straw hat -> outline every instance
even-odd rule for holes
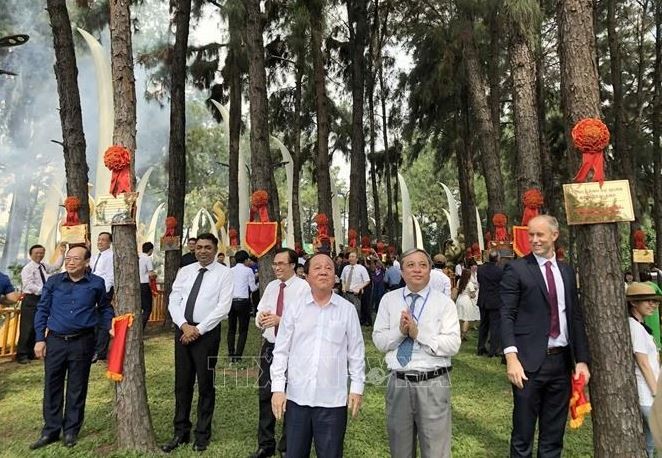
[[[650,286],[644,283],[633,282],[628,288],[626,292],[626,300],[631,301],[642,301],[649,300],[662,301],[662,296],[656,295],[655,290]]]

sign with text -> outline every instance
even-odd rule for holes
[[[614,181],[605,181],[601,187],[598,182],[563,184],[565,207],[568,225],[593,224],[634,221],[634,213],[628,180],[616,180]]]
[[[87,225],[81,224],[82,225],[64,226],[60,226],[60,241],[65,242],[69,244],[84,244],[87,239]]]
[[[95,207],[95,225],[99,226],[118,225],[135,225],[135,205],[138,195],[137,191],[129,193],[123,193],[114,198],[112,195],[104,195],[99,197]]]
[[[633,249],[633,262],[638,263],[654,263],[654,254],[653,250]]]

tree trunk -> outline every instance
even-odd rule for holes
[[[118,315],[132,313],[135,319],[126,336],[126,347],[122,381],[116,384],[116,406],[117,438],[119,447],[142,452],[148,452],[156,449],[156,444],[147,397],[143,345],[143,332],[140,318],[141,314],[136,233],[136,225],[112,225],[114,248],[114,267],[116,310]],[[136,103],[131,32],[130,0],[110,0],[111,63],[113,80],[114,122],[113,144],[122,145],[132,152],[131,171],[132,188],[135,189],[135,180],[134,169],[136,146]]]
[[[463,233],[465,238],[467,248],[474,242],[478,242],[478,235],[475,206],[473,155],[471,125],[469,111],[469,106],[466,85],[462,89],[461,99],[463,109],[454,118],[456,136],[456,145],[455,152],[458,170],[458,178],[461,202]]]
[[[276,189],[269,145],[268,108],[267,99],[265,62],[263,39],[264,19],[260,11],[260,0],[243,0],[246,14],[246,41],[249,65],[249,91],[251,131],[250,133],[252,181],[254,190],[265,190],[269,195],[269,203],[268,210],[271,221],[280,221]],[[267,284],[275,277],[271,265],[274,255],[275,248],[259,259],[260,290],[263,291]]]
[[[628,151],[627,144],[625,110],[623,98],[623,88],[621,58],[619,46],[619,38],[617,30],[616,5],[615,0],[607,0],[607,30],[610,59],[610,73],[613,90],[613,105],[612,134],[615,156],[621,165],[622,172],[629,181],[630,191],[632,197],[635,220],[630,223],[630,254],[631,270],[637,282],[639,278],[638,267],[632,257],[633,235],[639,226],[639,214],[637,194],[636,177],[634,166],[634,159],[631,155],[637,154],[635,150]]]
[[[54,67],[57,84],[60,108],[59,112],[61,121],[67,192],[68,196],[78,197],[81,205],[78,214],[81,224],[86,224],[90,234],[90,213],[88,193],[88,165],[86,161],[86,144],[83,127],[79,91],[77,80],[78,74],[71,25],[65,0],[47,0],[47,10],[50,17],[56,61]]]
[[[329,223],[329,234],[334,234],[331,189],[330,162],[328,146],[328,140],[330,128],[329,121],[328,104],[325,79],[325,66],[322,48],[322,36],[324,28],[322,11],[319,3],[315,5],[308,4],[311,28],[311,50],[313,65],[315,92],[315,101],[317,124],[316,178],[318,190],[318,212],[327,215]],[[319,9],[318,11],[314,11],[316,5]]]
[[[175,40],[172,57],[170,81],[171,88],[169,145],[168,162],[168,192],[167,215],[175,217],[177,221],[176,235],[183,237],[184,212],[186,189],[186,155],[185,132],[186,128],[185,101],[186,57],[188,39],[191,4],[191,0],[171,0],[170,9],[174,11],[173,22],[175,30]],[[181,248],[177,250],[169,250],[165,252],[164,285],[164,298],[166,306],[181,260]]]
[[[241,229],[239,218],[239,183],[238,179],[240,166],[239,161],[240,137],[241,131],[242,91],[241,70],[239,60],[241,49],[242,22],[233,11],[228,16],[228,26],[230,33],[230,43],[226,63],[230,70],[230,87],[229,152],[229,181],[228,214],[229,227],[235,229],[240,243]]]
[[[381,216],[378,187],[376,167],[375,163],[376,159],[375,145],[376,139],[375,116],[375,108],[374,106],[375,98],[374,94],[377,70],[376,63],[379,59],[380,47],[379,49],[378,9],[376,4],[373,16],[373,22],[370,33],[367,71],[368,73],[366,80],[367,88],[369,111],[370,151],[369,157],[370,163],[370,176],[372,187],[373,200],[375,224],[375,237],[380,238],[382,231]]]
[[[662,31],[662,2],[657,2],[655,8],[655,26],[656,32],[655,49],[654,80],[654,101],[652,123],[654,160],[654,224],[656,231],[656,255],[657,265],[660,266],[662,262]]]
[[[505,211],[504,200],[504,191],[501,173],[497,134],[494,129],[494,125],[490,109],[485,96],[487,89],[484,70],[479,60],[472,31],[465,40],[463,54],[468,84],[470,105],[476,122],[478,142],[480,146],[483,171],[487,190],[488,204],[488,225],[491,220],[492,214]],[[473,26],[472,22],[467,22],[466,26],[470,31]]]
[[[632,354],[622,279],[619,262],[616,224],[577,225],[576,233],[579,281],[592,360],[590,389],[591,393],[594,453],[596,457],[618,456],[645,457],[642,422],[638,407],[633,359],[624,356]],[[558,5],[558,21],[560,33],[559,47],[562,99],[568,145],[572,145],[570,132],[575,123],[586,117],[601,117],[592,12],[592,0],[561,0]],[[571,169],[577,171],[580,155],[573,147]]]
[[[367,38],[367,0],[347,0],[351,56],[351,73],[352,111],[352,123],[350,173],[349,227],[355,229],[360,236],[368,234],[367,213],[367,201],[365,141],[363,127],[365,76],[365,53]]]
[[[517,166],[517,182],[518,208],[523,211],[522,196],[527,190],[533,188],[541,189],[541,163],[540,138],[538,116],[536,104],[536,70],[534,56],[530,44],[520,29],[521,25],[511,22],[512,29],[509,50],[511,73],[513,84],[512,92],[513,96],[513,111],[514,117]]]
[[[292,204],[292,219],[295,247],[299,247],[303,248],[303,240],[301,226],[300,199],[300,177],[302,166],[301,139],[301,118],[302,104],[303,78],[305,71],[305,50],[299,50],[300,52],[297,57],[295,91],[295,110],[294,117],[292,154],[293,162],[293,175]]]
[[[487,19],[489,30],[489,50],[487,75],[489,87],[489,104],[493,126],[497,141],[499,141],[501,133],[500,125],[501,105],[501,83],[500,58],[502,42],[501,38],[502,28],[500,24],[502,20],[499,14],[502,7],[502,0],[496,0],[491,2],[490,12]]]
[[[380,95],[382,118],[382,126],[384,150],[384,173],[386,180],[386,186],[387,208],[386,222],[387,234],[389,242],[394,242],[396,237],[396,227],[393,210],[394,205],[398,205],[396,201],[394,204],[392,183],[391,179],[393,175],[391,164],[391,160],[389,148],[388,129],[388,115],[386,105],[386,90],[383,72],[383,60],[380,55],[378,70],[380,87]],[[386,20],[382,25],[382,37],[386,32]]]

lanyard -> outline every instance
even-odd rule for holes
[[[428,300],[432,288],[429,288],[427,295],[426,295],[418,316],[418,317],[415,315],[415,311],[412,311],[412,316],[418,324],[418,322],[423,312]],[[403,301],[408,308],[411,306],[407,304],[405,297],[404,289],[403,287],[402,293],[403,297]]]

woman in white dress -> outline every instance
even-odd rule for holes
[[[629,325],[635,361],[635,371],[639,404],[645,433],[647,453],[649,458],[654,456],[655,446],[650,427],[650,415],[657,388],[657,380],[660,372],[658,352],[652,334],[652,330],[642,322],[645,317],[652,315],[661,300],[662,296],[656,296],[655,292],[652,287],[646,284],[633,282],[629,286],[626,293],[626,299],[628,303],[629,319]]]
[[[460,278],[458,286],[458,294],[456,304],[461,327],[461,331],[462,341],[466,340],[466,334],[468,334],[470,322],[480,320],[480,313],[476,304],[477,296],[477,291],[475,286],[471,279],[471,269],[464,269]]]

